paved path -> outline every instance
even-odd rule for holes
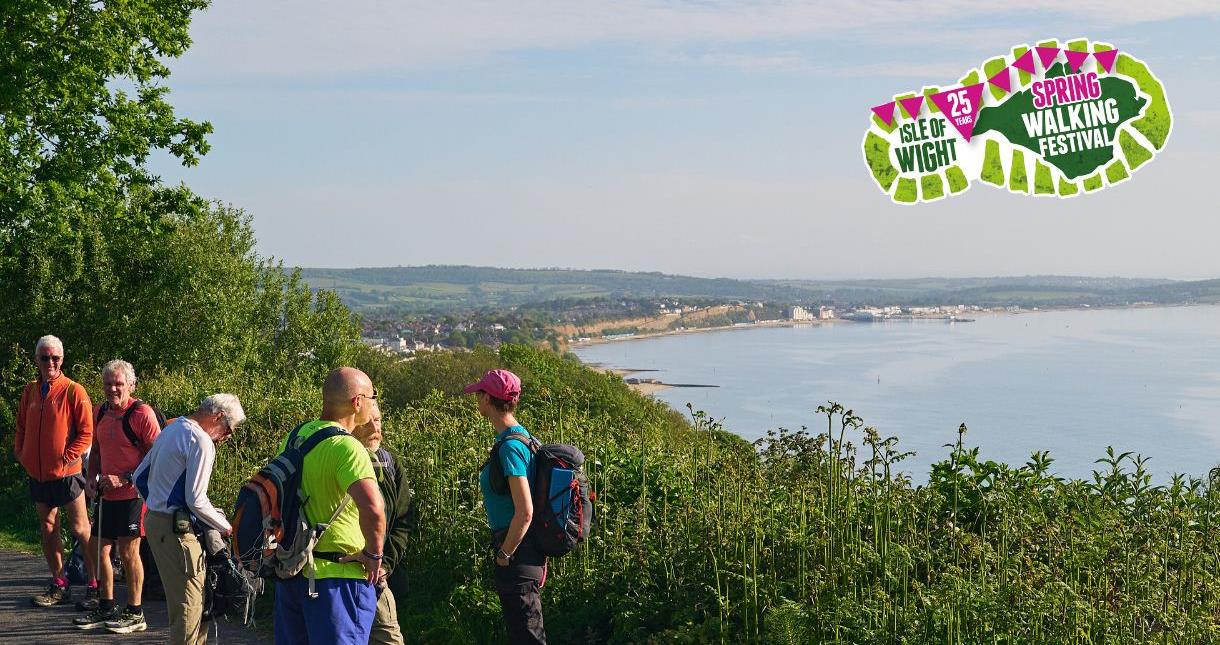
[[[62,644],[81,645],[88,643],[166,643],[168,639],[168,621],[164,601],[145,601],[143,605],[149,627],[147,631],[123,635],[111,633],[102,628],[84,631],[72,626],[72,618],[79,615],[71,604],[48,608],[33,608],[29,599],[44,589],[49,580],[45,562],[41,555],[36,556],[9,550],[0,550],[0,643],[18,643],[24,645]],[[215,627],[209,627],[209,643],[249,645],[270,643],[272,637],[221,620],[218,635]],[[127,594],[120,582],[116,587],[116,597],[122,605]],[[83,588],[73,587],[73,601],[82,597]]]

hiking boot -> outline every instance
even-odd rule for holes
[[[107,611],[99,608],[89,612],[88,614],[73,619],[73,623],[78,629],[87,630],[106,626],[108,622],[120,618],[120,611],[116,605]]]
[[[142,612],[138,613],[132,612],[125,608],[117,618],[106,622],[105,625],[109,632],[123,634],[147,630],[147,624],[144,616]]]
[[[31,598],[32,604],[37,607],[50,607],[68,602],[71,598],[71,593],[68,587],[60,587],[53,579],[44,592]]]
[[[76,602],[75,607],[76,611],[92,611],[97,609],[99,605],[99,596],[97,587],[86,587],[86,598]]]

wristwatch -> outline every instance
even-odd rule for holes
[[[513,560],[514,555],[506,553],[502,548],[497,548],[497,558],[502,557],[507,564],[511,564]]]

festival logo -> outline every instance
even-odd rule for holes
[[[903,94],[871,109],[871,122],[863,142],[864,159],[879,189],[900,205],[927,202],[963,193],[976,181],[1026,195],[1067,198],[1094,192],[1125,181],[1163,149],[1171,131],[1172,115],[1163,86],[1143,62],[1109,44],[1080,39],[1061,45],[1055,40],[1013,48],[1010,56],[993,57],[949,87],[925,87],[920,91]]]

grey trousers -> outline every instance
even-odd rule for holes
[[[382,588],[379,593],[369,641],[370,645],[404,645],[404,639],[398,622],[394,594],[387,588]]]

